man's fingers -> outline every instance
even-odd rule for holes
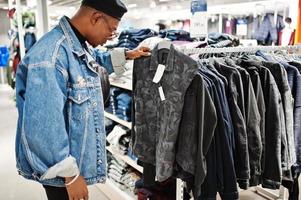
[[[150,56],[152,54],[149,52],[141,52],[141,55],[145,57]]]
[[[144,52],[146,52],[150,51],[150,48],[143,46],[139,48],[141,49],[140,50]]]

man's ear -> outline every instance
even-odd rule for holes
[[[92,25],[95,25],[103,16],[103,14],[99,12],[93,12],[90,19]]]

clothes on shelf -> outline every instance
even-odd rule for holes
[[[160,42],[152,51],[152,56],[135,60],[133,74],[133,110],[132,149],[144,166],[145,183],[153,185],[156,176],[158,181],[164,181],[172,177],[178,177],[187,183],[187,188],[193,191],[194,199],[215,199],[218,191],[222,199],[238,199],[237,182],[242,190],[261,184],[264,188],[279,189],[281,184],[292,189],[296,187],[296,177],[300,175],[301,137],[299,123],[300,116],[299,105],[301,91],[298,87],[300,75],[301,57],[284,54],[269,54],[257,51],[256,55],[246,54],[238,56],[223,54],[213,57],[206,55],[200,55],[196,60],[176,50],[172,44],[169,48],[160,48]],[[160,65],[166,66],[160,76]]]
[[[141,175],[132,168],[129,165],[122,161],[117,159],[110,153],[108,153],[108,175],[109,179],[113,181],[120,189],[131,194],[135,194],[135,183],[139,180],[141,179]]]
[[[104,122],[105,126],[106,134],[110,133],[112,131],[116,124],[117,123],[112,120],[108,118],[105,118]]]
[[[132,98],[130,93],[126,91],[119,88],[113,87],[111,87],[110,92],[109,103],[108,107],[105,108],[106,111],[115,115],[119,118],[126,121],[131,121],[131,114]]]
[[[118,38],[118,43],[114,45],[112,45],[106,46],[109,48],[122,47],[130,49],[132,49],[136,48],[139,44],[141,42],[146,39],[150,37],[156,36],[159,34],[153,30],[149,29],[128,29],[130,30],[125,30],[121,32]]]
[[[122,155],[127,154],[128,149],[130,140],[130,130],[128,130],[125,128],[119,125],[116,125],[111,132],[107,135],[106,139],[110,145],[111,148],[115,151]]]
[[[215,32],[216,33],[209,33],[208,36],[208,45],[211,47],[218,48],[225,47],[229,47],[238,46],[239,44],[239,38],[235,36],[228,34],[223,33],[219,33]]]
[[[166,38],[172,41],[192,41],[194,40],[190,37],[190,33],[186,31],[182,30],[162,30],[159,32],[159,36],[162,38]]]

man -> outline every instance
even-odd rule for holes
[[[67,199],[77,200],[82,199],[88,199],[87,185],[106,181],[106,158],[103,101],[101,78],[97,70],[90,62],[93,57],[87,46],[86,42],[95,47],[103,44],[108,40],[116,36],[116,29],[121,18],[127,10],[123,3],[119,0],[83,0],[80,8],[71,20],[64,16],[55,28],[44,36],[36,43],[22,60],[18,68],[16,81],[17,87],[17,104],[19,115],[16,139],[16,151],[17,167],[20,174],[26,178],[40,182],[44,186],[48,199],[62,200]],[[110,71],[119,69],[125,62],[125,58],[133,59],[149,55],[149,48],[140,48],[130,51],[122,49],[118,49],[110,53],[98,54],[96,59],[102,62],[101,64]]]

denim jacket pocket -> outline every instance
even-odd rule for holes
[[[87,88],[83,88],[79,89],[71,89],[70,93],[69,91],[68,99],[72,101],[69,101],[71,105],[70,106],[70,112],[71,112],[69,116],[72,116],[73,119],[80,120],[86,119],[88,115],[89,109],[90,101],[88,101],[91,97],[91,95],[89,93]]]
[[[70,91],[69,98],[70,99],[77,104],[81,104],[85,102],[86,101],[92,97],[89,94],[87,89],[86,88],[84,89],[73,89]]]

